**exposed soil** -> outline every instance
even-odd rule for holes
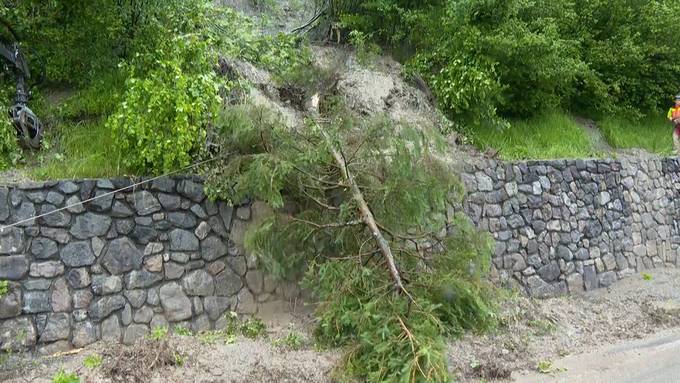
[[[597,125],[595,121],[589,119],[578,117],[573,118],[582,128],[590,140],[592,144],[594,149],[599,152],[606,153],[613,153],[617,151],[613,148],[612,148],[603,136]]]

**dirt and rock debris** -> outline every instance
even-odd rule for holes
[[[511,381],[565,356],[581,354],[605,345],[622,347],[668,329],[678,329],[680,322],[680,269],[659,269],[637,274],[614,284],[610,288],[591,291],[582,295],[538,300],[507,292],[503,294],[499,328],[485,335],[470,334],[449,344],[450,371],[461,382],[494,382]],[[25,354],[4,355],[0,361],[0,381],[13,383],[28,382],[50,382],[53,375],[61,369],[78,373],[84,382],[105,383],[120,381],[116,376],[136,377],[143,382],[333,382],[335,368],[341,363],[341,350],[318,350],[312,338],[313,321],[308,306],[304,315],[279,310],[266,313],[263,319],[267,327],[267,336],[256,340],[240,337],[228,340],[208,334],[188,336],[171,335],[161,350],[153,346],[159,344],[143,338],[135,346],[113,345],[101,342],[70,354],[43,355]],[[302,340],[300,350],[283,347],[275,341],[293,332]],[[94,354],[103,356],[102,366],[92,369],[84,367],[85,358]],[[589,358],[592,365],[597,366],[596,356]],[[560,370],[546,370],[559,377]]]

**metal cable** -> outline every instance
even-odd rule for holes
[[[122,188],[117,189],[79,202],[68,205],[58,209],[29,218],[21,220],[11,224],[0,227],[0,234],[3,234],[6,229],[20,225],[55,213],[99,199],[104,198],[119,192],[129,189],[133,189],[139,186],[156,180],[161,178],[170,176],[219,159],[225,158],[228,154],[216,157],[189,165],[183,168],[173,171],[148,179],[137,182]]]

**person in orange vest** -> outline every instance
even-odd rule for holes
[[[674,125],[673,136],[673,142],[676,153],[680,156],[680,94],[675,96],[675,106],[670,109],[667,116],[668,120]]]

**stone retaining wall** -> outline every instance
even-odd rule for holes
[[[468,190],[463,209],[478,227],[491,232],[497,243],[493,263],[503,281],[518,281],[532,296],[545,297],[608,286],[625,275],[649,268],[663,266],[676,266],[679,261],[680,233],[678,229],[679,212],[680,168],[677,158],[625,158],[618,160],[568,160],[509,163],[490,161],[467,166],[462,177]]]
[[[50,182],[0,188],[0,226],[28,220],[0,231],[0,280],[9,281],[9,291],[0,300],[0,350],[38,346],[39,351],[48,352],[86,345],[100,339],[113,339],[129,342],[145,334],[156,325],[181,325],[196,331],[220,327],[226,310],[255,313],[258,303],[283,295],[290,296],[298,293],[294,286],[280,286],[257,270],[255,260],[245,255],[241,245],[246,223],[251,217],[251,206],[232,207],[222,202],[214,203],[206,199],[200,181],[189,178],[163,178],[142,186],[107,195],[114,190],[131,185],[131,180],[98,180]],[[29,219],[64,207],[68,208],[37,219]],[[102,197],[83,204],[78,203],[93,197]]]
[[[111,191],[132,185],[130,180],[96,180],[51,182],[0,188],[0,225],[20,224],[0,230],[0,281],[9,281],[9,291],[0,298],[0,350],[35,346],[45,354],[71,347],[80,347],[103,338],[130,342],[159,325],[182,326],[197,331],[221,327],[227,310],[255,314],[260,303],[297,296],[300,290],[293,284],[279,285],[258,270],[255,259],[245,254],[242,243],[247,223],[260,209],[256,204],[236,207],[206,200],[200,180],[191,178],[165,178],[119,192]],[[646,268],[677,265],[680,260],[680,233],[679,229],[680,165],[677,159],[647,158],[624,158],[620,160],[541,161],[514,163],[488,161],[466,166],[461,176],[468,192],[461,208],[479,228],[489,231],[497,242],[493,263],[502,281],[518,281],[532,296],[545,297],[608,286],[617,279]],[[93,197],[100,198],[80,204]]]

